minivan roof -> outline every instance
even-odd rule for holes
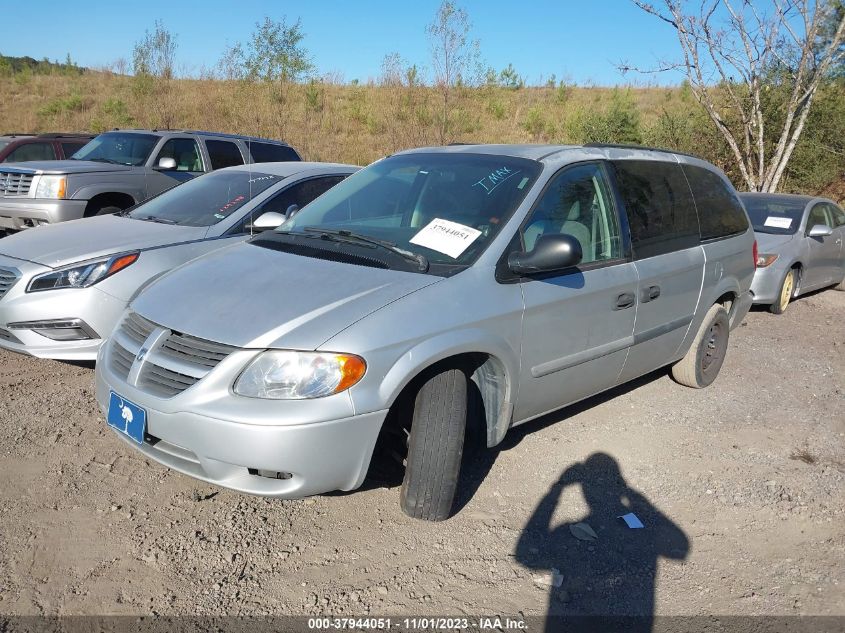
[[[521,144],[455,144],[444,146],[425,147],[398,152],[398,154],[407,154],[432,152],[455,153],[469,153],[501,155],[540,161],[558,154],[569,151],[595,150],[597,154],[606,155],[607,150],[621,150],[645,156],[652,156],[658,153],[678,156],[682,162],[687,162],[684,158],[692,158],[698,160],[703,160],[698,157],[681,152],[665,149],[633,145],[600,144],[599,143],[580,145]]]

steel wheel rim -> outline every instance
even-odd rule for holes
[[[713,323],[708,329],[705,339],[704,353],[701,360],[701,369],[704,374],[708,374],[715,367],[719,366],[724,354],[722,342],[723,332],[723,328],[721,323]]]
[[[784,310],[790,301],[794,286],[794,277],[792,272],[790,272],[785,279],[782,290],[780,300],[780,309]]]

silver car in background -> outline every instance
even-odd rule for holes
[[[0,348],[44,358],[84,361],[95,359],[99,345],[112,331],[131,298],[150,281],[197,256],[241,242],[255,232],[279,226],[287,214],[300,208],[359,169],[349,165],[300,162],[284,162],[232,167],[211,172],[169,190],[131,210],[116,214],[40,227],[0,239]]]
[[[489,448],[501,443],[508,429],[669,364],[678,382],[698,389],[714,382],[727,352],[729,333],[750,308],[754,237],[744,210],[727,178],[712,165],[694,157],[632,147],[510,146],[464,146],[411,150],[382,159],[347,179],[281,225],[244,243],[203,256],[155,281],[138,295],[100,352],[95,373],[97,402],[117,436],[153,460],[200,479],[246,493],[287,499],[361,486],[372,460],[389,455],[406,464],[400,498],[403,511],[416,518],[438,521],[449,516],[460,479],[465,436],[483,438]]]
[[[767,305],[773,314],[782,314],[792,299],[814,290],[837,285],[841,289],[845,289],[845,212],[831,200],[823,198],[786,194],[754,193],[741,193],[740,195],[752,223],[758,244],[757,267],[751,289],[754,296],[754,303]]]

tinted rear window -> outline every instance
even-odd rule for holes
[[[211,162],[211,166],[212,170],[244,164],[243,158],[237,144],[229,141],[207,140],[206,145]]]
[[[288,146],[256,142],[247,142],[253,161],[257,163],[270,162],[298,161],[300,159],[296,152]]]
[[[748,221],[743,207],[736,194],[722,178],[713,171],[700,167],[689,165],[683,165],[682,169],[686,175],[695,200],[698,213],[702,240],[716,239],[745,232],[748,228]]]
[[[679,164],[656,161],[625,161],[613,161],[620,193],[624,203],[630,229],[633,252],[637,260],[693,247],[699,244],[700,238],[697,214],[687,181]]]

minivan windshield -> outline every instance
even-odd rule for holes
[[[229,217],[241,209],[254,198],[284,179],[280,176],[263,173],[235,170],[222,170],[203,175],[175,187],[136,207],[126,215],[132,219],[153,221],[169,224],[198,227],[211,226]]]
[[[304,208],[276,230],[283,234],[330,233],[345,240],[349,248],[354,248],[357,236],[384,241],[410,253],[421,255],[431,264],[469,265],[479,256],[519,205],[541,171],[541,165],[536,161],[508,156],[457,152],[421,153],[394,156],[379,161],[353,175]]]
[[[134,166],[143,165],[158,141],[160,137],[155,135],[134,133],[109,132],[97,136],[77,151],[71,158],[75,160],[86,160]]]
[[[793,234],[798,230],[806,204],[806,200],[796,200],[775,196],[769,196],[757,194],[739,194],[750,219],[755,232],[780,235],[788,235]]]

